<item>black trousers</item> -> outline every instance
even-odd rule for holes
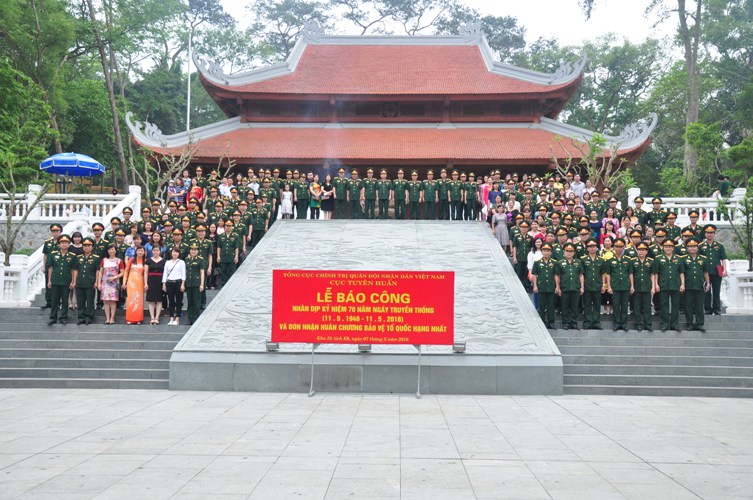
[[[445,199],[440,199],[439,204],[439,213],[438,220],[450,220],[450,210],[449,201]]]
[[[249,251],[254,249],[256,246],[261,240],[265,233],[264,229],[253,229],[251,235],[250,247]]]
[[[360,204],[360,200],[350,200],[349,204],[350,212],[350,219],[361,219],[362,217]]]
[[[554,299],[555,295],[554,292],[538,292],[538,311],[541,318],[547,328],[553,328],[555,323],[555,318]]]
[[[522,261],[518,260],[518,263],[514,265],[515,271],[521,282],[528,291],[530,284],[528,278],[528,266],[527,261]]]
[[[405,219],[405,200],[399,200],[395,199],[394,202],[394,211],[396,220],[400,220]]]
[[[378,204],[379,215],[379,219],[388,219],[388,217],[389,199],[379,199]]]
[[[638,329],[647,328],[645,329],[651,328],[651,292],[635,292],[633,295],[633,311],[634,309],[636,328]]]
[[[78,321],[86,321],[87,319],[91,322],[94,318],[95,302],[95,289],[92,287],[76,287],[75,291],[77,303]]]
[[[601,291],[588,291],[586,290],[583,295],[584,320],[583,327],[586,329],[601,329],[600,318]]]
[[[473,203],[472,201],[466,204],[466,215],[465,219],[468,220],[476,220],[477,218],[478,210],[478,206],[474,199]]]
[[[450,218],[453,220],[462,220],[462,216],[461,203],[460,201],[450,201]]]
[[[51,285],[51,305],[50,320],[67,320],[68,314],[69,285]],[[58,314],[59,309],[60,310],[59,317]]]
[[[562,305],[563,327],[566,328],[578,328],[578,307],[580,295],[579,291],[563,291],[561,296],[562,298]]]
[[[434,220],[436,217],[436,202],[432,201],[426,201],[424,205],[424,219],[429,220]]]
[[[307,215],[309,203],[309,199],[304,199],[302,200],[297,200],[296,205],[296,219],[307,219]]]
[[[619,291],[613,290],[612,298],[614,310],[613,317],[614,327],[619,328],[627,328],[628,313],[630,293],[629,290]]]
[[[369,219],[376,219],[375,211],[376,199],[365,199],[365,211],[364,218]]]
[[[409,204],[409,208],[410,212],[409,217],[410,220],[419,220],[420,216],[419,203],[418,201],[410,201]]]
[[[685,289],[685,315],[688,327],[689,328],[703,327],[704,323],[704,294],[703,290],[689,290]]]
[[[346,199],[334,199],[334,210],[336,219],[346,219]]]
[[[722,277],[717,274],[709,275],[711,290],[705,294],[705,311],[708,313],[721,314],[721,309],[720,292],[722,281]]]
[[[170,281],[166,282],[166,294],[168,302],[168,316],[172,318],[179,316],[182,309],[183,301],[183,292],[180,291],[181,283],[180,279],[175,281]]]
[[[661,329],[679,329],[679,299],[680,295],[679,291],[668,291],[662,290],[659,292],[660,298],[660,325]]]
[[[199,291],[199,287],[186,287],[187,304],[187,310],[189,323],[193,324],[199,316],[201,312],[201,292]]]

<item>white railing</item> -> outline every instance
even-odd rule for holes
[[[120,202],[129,197],[130,193],[114,195],[110,194],[45,194],[40,202],[29,214],[26,220],[30,222],[63,222],[81,218],[101,220],[117,206]],[[29,193],[23,194],[16,194],[12,217],[14,221],[20,221],[29,211],[29,207],[33,204],[42,188],[37,185],[29,185]],[[0,216],[4,217],[11,209],[11,198],[6,194],[0,194]]]
[[[726,307],[726,312],[730,314],[753,314],[753,272],[748,271],[748,263],[744,260],[733,260],[729,262],[729,276],[723,279],[722,284],[722,300]]]
[[[42,246],[29,256],[19,255],[10,255],[10,266],[4,266],[4,254],[0,253],[0,307],[28,307],[43,288],[45,281],[44,276]],[[71,234],[79,230],[84,236],[92,235],[91,224],[98,221],[102,222],[108,230],[110,226],[110,219],[116,216],[120,217],[124,208],[129,206],[134,212],[134,221],[140,212],[141,198],[141,186],[129,186],[129,193],[100,218],[88,217],[71,221],[64,225],[62,234]]]
[[[694,210],[700,211],[699,224],[707,224],[712,223],[721,228],[727,228],[731,226],[730,222],[726,220],[718,210],[718,202],[717,198],[710,197],[706,198],[670,198],[662,197],[662,208],[677,214],[676,225],[682,227],[690,224],[689,213]],[[730,217],[733,221],[738,217],[737,202],[745,196],[746,188],[739,188],[734,190],[729,199]],[[634,207],[634,199],[641,195],[640,188],[631,188],[628,193],[628,204]],[[643,209],[649,211],[651,210],[651,199],[646,197]]]

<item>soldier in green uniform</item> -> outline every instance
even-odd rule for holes
[[[374,172],[372,168],[368,168],[366,178],[362,180],[363,189],[364,207],[365,205],[364,218],[369,219],[376,219],[375,209],[376,207],[376,202],[377,180],[374,176]]]
[[[654,242],[649,244],[649,255],[655,259],[660,256],[664,254],[664,250],[663,245],[665,241],[666,237],[666,233],[663,228],[658,228],[655,232]]]
[[[189,246],[187,241],[183,237],[183,231],[179,228],[175,228],[172,232],[172,242],[168,246],[171,248],[178,248],[181,252],[180,258],[185,259],[188,254]]]
[[[412,220],[420,220],[420,212],[419,205],[421,198],[421,191],[422,183],[418,179],[418,172],[414,169],[411,173],[411,179],[407,185],[409,208],[409,218]]]
[[[272,172],[272,177],[270,181],[270,186],[274,191],[274,202],[273,211],[270,218],[270,227],[275,223],[278,218],[281,202],[281,195],[280,191],[282,186],[281,185],[282,179],[279,178],[280,172],[279,168],[275,168]]]
[[[586,241],[590,239],[592,233],[590,229],[584,228],[580,228],[577,237],[573,239],[573,245],[575,246],[576,252],[575,257],[579,259],[583,257],[587,254],[586,245]]]
[[[348,189],[347,194],[349,203],[350,219],[362,219],[361,201],[363,194],[363,183],[358,177],[358,170],[352,168],[351,175],[351,179],[348,180]]]
[[[49,257],[53,251],[59,250],[58,243],[62,230],[62,226],[56,223],[52,223],[49,228],[51,233],[51,238],[46,239],[43,245],[43,269],[47,269],[47,264]],[[45,271],[45,305],[40,308],[43,310],[51,307],[52,299],[52,290],[49,286],[48,274]]]
[[[251,212],[251,223],[252,231],[250,243],[251,249],[252,251],[260,241],[267,231],[269,227],[269,211],[263,205],[263,200],[259,198],[255,200],[256,202],[256,207]]]
[[[224,203],[219,200],[214,203],[214,212],[210,213],[208,217],[207,221],[209,225],[213,224],[218,225],[219,221],[226,218],[224,211]]]
[[[547,328],[554,328],[555,322],[555,317],[554,300],[556,288],[556,268],[557,262],[551,258],[552,252],[551,245],[546,243],[541,246],[542,258],[534,263],[532,270],[533,288],[534,293],[538,293],[538,311],[541,318]]]
[[[533,244],[533,238],[528,234],[529,226],[529,222],[523,221],[518,226],[520,232],[513,237],[511,241],[512,254],[515,271],[525,289],[528,290],[530,286],[527,275],[528,273],[528,254]]]
[[[338,175],[332,181],[334,189],[334,210],[336,219],[345,219],[346,217],[347,194],[348,188],[348,179],[345,178],[345,169],[341,167],[338,170]],[[280,195],[280,200],[282,196]]]
[[[181,220],[181,229],[183,232],[183,236],[184,240],[188,242],[196,237],[196,233],[192,226],[192,219],[188,216],[184,216]]]
[[[586,242],[587,255],[581,258],[581,262],[583,271],[584,289],[583,298],[584,318],[583,329],[601,329],[600,318],[600,309],[602,293],[605,292],[604,283],[604,276],[606,263],[598,254],[598,243],[596,239],[590,238]]]
[[[677,243],[679,241],[682,231],[680,227],[675,225],[675,223],[677,216],[675,213],[668,213],[666,218],[666,222],[663,228],[667,233],[666,238],[671,239]]]
[[[616,206],[618,201],[616,197],[610,197],[607,201],[607,206],[605,209],[605,211],[610,208],[613,209],[614,216],[618,221],[622,221],[624,212]]]
[[[66,235],[61,235],[58,240],[59,248],[51,252],[46,263],[45,273],[47,274],[47,287],[52,291],[50,317],[48,325],[54,325],[59,319],[62,325],[67,323],[69,290],[74,289],[75,283],[72,278],[72,273],[75,266],[76,257],[73,253],[68,251],[70,243],[70,238]],[[58,311],[60,312],[58,319]]]
[[[206,191],[209,186],[209,182],[207,178],[203,176],[203,169],[201,166],[197,166],[195,170],[195,177],[197,181],[197,185]]]
[[[197,238],[191,242],[197,244],[199,251],[199,256],[204,260],[205,272],[205,277],[208,278],[212,273],[211,256],[214,255],[214,247],[212,241],[206,238],[206,226],[202,224],[196,225]],[[206,288],[202,291],[201,304],[202,311],[206,306]]]
[[[679,296],[684,290],[685,277],[683,259],[674,254],[674,241],[666,240],[663,244],[664,253],[656,257],[654,262],[655,290],[659,295],[659,303],[660,327],[663,332],[670,328],[679,332]]]
[[[634,199],[634,215],[637,219],[637,223],[641,225],[641,227],[645,227],[647,219],[647,212],[643,209],[644,197],[639,196]]]
[[[153,228],[156,227],[156,223],[151,218],[151,210],[148,206],[141,209],[141,220],[137,223],[138,227],[138,231],[143,234],[145,230],[145,225],[148,221],[153,223]]]
[[[459,173],[457,170],[453,170],[451,175],[452,179],[448,184],[448,199],[450,206],[450,216],[451,220],[462,220],[461,204],[462,200],[462,185],[463,185],[459,179]]]
[[[560,228],[555,231],[557,241],[552,245],[553,249],[553,257],[558,261],[564,259],[564,246],[568,243],[568,239],[567,232],[564,228]]]
[[[625,244],[621,238],[617,238],[613,244],[614,255],[606,264],[606,272],[607,292],[612,295],[613,309],[613,331],[622,330],[627,331],[628,305],[630,294],[630,273],[632,262],[630,258],[623,255]]]
[[[655,282],[653,273],[654,267],[654,259],[648,256],[648,244],[645,242],[640,242],[637,246],[637,256],[632,259],[632,265],[630,277],[631,288],[631,292],[633,300],[633,309],[635,314],[636,328],[639,332],[645,329],[652,332],[651,315],[651,297],[655,290]]]
[[[232,221],[229,220],[225,222],[225,233],[218,235],[217,250],[217,262],[219,262],[223,278],[223,287],[234,273],[239,260],[239,248],[237,235],[235,234]]]
[[[463,197],[466,209],[464,219],[476,221],[477,219],[479,200],[479,195],[478,186],[475,179],[475,175],[472,171],[468,176],[468,182],[463,187]]]
[[[232,215],[232,220],[235,234],[238,240],[239,250],[239,265],[244,260],[247,254],[247,248],[252,236],[249,233],[249,227],[241,221],[241,215],[239,211],[234,211]],[[261,198],[257,198],[258,201],[262,201]]]
[[[263,198],[266,197],[271,206],[270,219],[270,226],[272,221],[272,215],[275,211],[276,206],[278,202],[277,196],[278,190],[271,186],[272,181],[269,177],[265,177],[262,182],[263,186],[259,191],[259,195]]]
[[[575,258],[575,246],[571,243],[566,243],[563,249],[565,257],[562,261],[557,261],[556,276],[556,293],[561,296],[562,303],[563,329],[567,330],[572,329],[578,330],[578,310],[579,298],[584,292],[584,279],[582,265],[581,261]]]
[[[296,179],[295,188],[296,212],[296,219],[308,219],[308,210],[310,201],[309,185],[305,178]],[[297,171],[295,169],[293,173],[295,179]]]
[[[626,246],[624,251],[624,255],[633,259],[637,258],[638,254],[637,247],[639,243],[641,243],[642,236],[642,232],[638,230],[634,230],[629,233],[630,241]]]
[[[433,170],[427,170],[427,179],[422,182],[422,200],[424,204],[424,219],[429,220],[434,220],[436,216],[437,197],[439,188],[438,181],[434,180],[434,175]]]
[[[120,228],[121,224],[121,219],[117,217],[114,217],[110,219],[111,229],[105,232],[104,236],[103,236],[105,240],[110,241],[114,241],[114,235],[116,231]]]
[[[397,173],[397,179],[393,181],[393,194],[395,218],[397,220],[401,220],[405,218],[406,192],[408,181],[404,177],[404,169],[399,169]]]
[[[388,220],[388,215],[389,203],[392,197],[392,181],[387,178],[387,173],[386,169],[380,169],[380,178],[377,182],[376,188],[378,201],[379,219]]]
[[[203,258],[199,256],[199,246],[195,240],[190,246],[188,257],[185,260],[186,273],[185,288],[188,304],[188,325],[193,324],[198,318],[201,312],[201,294],[204,290],[204,286],[206,274],[206,266]]]
[[[460,172],[460,179],[459,177],[461,191],[460,212],[460,220],[466,220],[467,206],[465,196],[465,191],[467,184],[467,177],[465,172]]]
[[[729,263],[725,248],[723,244],[715,241],[716,226],[712,224],[707,224],[704,231],[705,239],[699,246],[700,253],[708,259],[709,273],[709,280],[710,290],[707,291],[705,298],[705,309],[707,314],[721,315],[721,308],[720,293],[722,278],[727,275],[727,271]]]
[[[83,253],[76,257],[75,266],[73,272],[73,280],[75,284],[75,291],[77,303],[78,315],[77,325],[85,324],[88,325],[94,321],[95,298],[96,282],[96,276],[100,266],[101,259],[93,253],[94,239],[87,237],[82,240]]]
[[[691,331],[695,330],[705,332],[704,323],[704,292],[709,292],[709,259],[699,253],[699,246],[697,240],[691,239],[687,243],[687,247],[688,255],[682,258],[684,267],[685,281],[685,313],[687,324],[687,330]]]
[[[698,210],[694,210],[689,212],[690,224],[682,229],[683,233],[684,232],[689,229],[693,234],[693,238],[700,242],[704,240],[705,234],[704,225],[698,224],[699,214]]]
[[[124,229],[120,228],[116,232],[114,236],[114,240],[111,244],[115,247],[116,251],[116,256],[120,259],[125,263],[126,259],[126,252],[131,246],[124,242],[126,234]],[[121,296],[124,294],[120,294]]]
[[[658,197],[654,197],[652,201],[653,210],[646,214],[646,222],[650,227],[654,227],[658,221],[660,223],[663,225],[666,221],[667,215],[667,211],[661,208],[662,199]]]
[[[447,172],[443,167],[440,171],[440,178],[437,182],[438,204],[438,220],[450,220],[449,198],[448,196],[449,190],[449,183],[450,181],[447,177]]]
[[[573,224],[573,217],[571,213],[566,213],[562,218],[564,222],[563,228],[567,231],[567,235],[569,239],[575,238],[578,234],[578,230]]]

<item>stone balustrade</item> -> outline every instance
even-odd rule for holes
[[[701,216],[699,219],[699,224],[707,224],[712,223],[721,228],[730,228],[732,224],[721,215],[718,210],[718,199],[713,197],[701,198],[688,197],[684,198],[672,198],[662,197],[662,207],[667,210],[677,214],[676,225],[682,227],[690,224],[689,213],[693,210],[699,210]],[[730,217],[733,222],[739,215],[737,208],[737,202],[743,198],[746,192],[745,188],[737,188],[733,192],[729,199]],[[628,192],[628,205],[634,207],[634,200],[636,197],[641,196],[641,192],[640,188],[631,188]],[[646,211],[651,211],[651,200],[649,196],[644,196],[645,200],[643,207]]]
[[[0,218],[4,218],[9,211],[13,209],[12,220],[19,223],[28,212],[27,222],[65,222],[80,219],[88,219],[101,220],[132,193],[114,195],[110,194],[45,194],[39,204],[30,211],[29,210],[41,191],[41,186],[32,184],[27,194],[15,194],[15,205],[11,208],[11,198],[6,194],[0,194]]]

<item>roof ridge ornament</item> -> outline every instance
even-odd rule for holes
[[[303,22],[303,36],[305,41],[311,43],[315,43],[319,42],[322,38],[326,36],[324,29],[322,28],[316,20],[311,19]]]
[[[648,117],[640,119],[633,123],[626,126],[619,135],[613,138],[613,142],[620,144],[631,144],[637,142],[643,142],[650,134],[658,123],[658,114],[651,112]]]
[[[192,58],[195,65],[199,70],[201,74],[211,76],[216,82],[221,82],[227,85],[229,84],[228,75],[225,74],[220,64],[216,62],[205,59],[196,52],[193,52]]]
[[[582,73],[588,61],[587,53],[582,52],[580,61],[576,62],[572,61],[561,61],[558,68],[551,76],[550,84],[556,84],[571,81]]]
[[[459,30],[459,34],[465,42],[480,42],[484,34],[482,21],[475,21],[466,23],[460,26]]]
[[[167,140],[163,133],[155,124],[148,122],[142,122],[137,120],[133,120],[133,113],[129,111],[125,115],[126,122],[131,132],[140,142],[150,144],[158,144],[162,147],[167,147]]]

